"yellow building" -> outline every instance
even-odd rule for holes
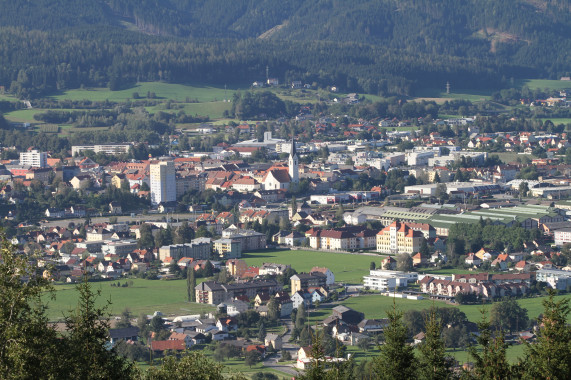
[[[226,262],[226,267],[228,274],[229,274],[234,277],[238,278],[242,277],[245,272],[247,271],[248,267],[248,266],[245,261],[237,259],[231,259]]]
[[[126,178],[125,174],[117,174],[113,176],[111,180],[111,185],[116,188],[117,188],[121,189],[123,184],[128,182],[127,178]]]
[[[423,236],[422,232],[418,231],[415,231],[405,223],[396,221],[386,227],[377,234],[377,251],[381,253],[397,254],[402,253],[407,253],[411,254],[419,251]]]

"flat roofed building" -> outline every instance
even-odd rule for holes
[[[196,238],[191,243],[183,244],[177,244],[165,246],[159,248],[159,259],[163,262],[168,256],[178,261],[180,258],[187,257],[199,260],[205,260],[210,259],[212,248],[211,238]]]
[[[242,253],[241,246],[241,241],[225,238],[227,239],[220,239],[213,241],[213,249],[214,253],[222,258],[229,258],[227,259],[236,258],[240,258]]]
[[[155,206],[163,202],[172,202],[176,201],[176,179],[174,161],[161,161],[150,165],[150,181],[151,201]]]
[[[20,165],[25,166],[30,166],[38,168],[43,168],[47,166],[47,152],[40,152],[37,150],[32,150],[28,152],[24,152],[20,153]]]
[[[123,144],[106,144],[88,145],[84,145],[72,146],[72,156],[78,155],[85,151],[90,150],[96,153],[101,153],[115,155],[120,154],[124,154],[128,153],[130,148],[131,148],[132,144],[128,143]]]

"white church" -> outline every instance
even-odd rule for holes
[[[296,150],[294,138],[292,138],[287,170],[284,168],[275,168],[268,170],[268,171],[263,180],[264,189],[269,190],[280,190],[278,189],[288,190],[291,184],[295,184],[299,183],[299,158]]]

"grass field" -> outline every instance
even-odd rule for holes
[[[571,88],[571,81],[550,80],[530,79],[525,80],[517,81],[517,85],[520,87],[526,86],[531,89],[550,89],[552,90],[567,89]]]
[[[362,284],[362,276],[369,274],[370,261],[375,261],[379,266],[382,257],[345,254],[319,251],[289,250],[281,251],[260,251],[243,254],[243,258],[249,266],[259,266],[263,263],[269,263],[290,264],[297,272],[306,272],[315,266],[326,266],[334,273],[336,282],[356,284]]]
[[[156,98],[160,99],[180,101],[185,101],[187,98],[201,102],[205,102],[220,101],[224,99],[225,92],[224,88],[214,87],[206,85],[187,85],[156,82],[144,82],[127,89],[116,91],[112,91],[106,88],[82,89],[69,90],[54,96],[52,98],[60,100],[66,99],[73,100],[81,100],[88,99],[94,101],[118,101],[133,100],[133,93],[137,92],[141,98],[145,98],[148,92],[155,93]],[[226,92],[228,98],[231,99],[235,90],[229,88]]]
[[[0,94],[0,101],[8,101],[15,102],[19,101],[18,99],[10,95],[6,94]]]
[[[493,90],[458,89],[454,89],[452,86],[450,94],[445,92],[444,85],[442,89],[433,88],[429,89],[422,89],[417,92],[415,99],[418,100],[432,100],[438,103],[442,103],[447,100],[456,100],[460,99],[467,100],[474,102],[486,100],[489,100]]]
[[[509,362],[513,364],[517,363],[519,358],[522,358],[524,354],[524,345],[518,344],[507,347],[509,348],[506,351],[506,356]],[[454,351],[453,349],[447,349],[447,354],[455,357],[457,361],[462,364],[467,362],[471,362],[475,361],[471,357],[467,351],[462,350],[458,350]]]
[[[367,318],[386,318],[386,311],[393,307],[393,298],[391,297],[376,295],[366,296],[352,297],[342,302],[342,304],[364,313]],[[465,313],[468,319],[473,322],[478,322],[481,318],[481,313],[482,305],[467,305],[453,306],[440,301],[424,300],[411,300],[394,298],[394,300],[398,309],[403,311],[427,309],[433,305],[437,307],[459,307],[460,310]],[[546,297],[539,297],[535,298],[526,298],[517,300],[520,306],[527,309],[529,318],[537,318],[543,311],[542,302]],[[571,295],[556,296],[556,301],[567,297],[568,299]],[[491,312],[492,304],[486,304],[484,307]],[[571,313],[567,321],[571,323]]]
[[[210,306],[186,302],[186,280],[163,281],[155,280],[133,279],[133,287],[111,287],[109,282],[98,282],[92,283],[92,290],[101,290],[101,294],[97,301],[97,306],[103,306],[109,300],[111,304],[108,311],[113,315],[119,315],[125,308],[129,308],[133,315],[137,315],[142,312],[151,314],[155,311],[161,311],[164,315],[175,314],[197,314],[214,309]],[[55,294],[56,298],[49,301],[48,317],[52,320],[60,319],[64,313],[75,308],[78,300],[78,294],[74,285],[57,285]],[[122,279],[121,283],[126,282]]]
[[[34,115],[47,111],[46,110],[34,109],[24,109],[22,110],[18,110],[9,112],[4,114],[4,117],[8,120],[14,122],[39,122],[34,119]]]
[[[571,124],[571,118],[542,118],[538,120],[540,120],[543,122],[547,121],[545,120],[550,120],[554,125],[565,124]]]
[[[531,160],[535,159],[536,157],[530,154],[521,154],[514,152],[501,152],[497,153],[493,152],[495,153],[489,153],[488,156],[495,155],[499,157],[502,162],[507,163],[512,162],[516,162],[518,157],[522,159],[522,161],[525,156]]]
[[[208,116],[212,119],[219,119],[223,117],[223,112],[227,110],[228,112],[231,108],[233,104],[229,102],[217,101],[216,102],[212,102],[194,103],[185,103],[183,108],[175,109],[166,109],[164,105],[160,105],[151,107],[144,107],[150,113],[155,113],[159,111],[176,114],[180,111],[184,111],[188,115],[193,115]]]

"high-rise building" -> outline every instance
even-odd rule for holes
[[[150,165],[150,179],[151,201],[155,206],[162,202],[167,202],[176,201],[176,188],[175,167],[173,161],[162,161]]]
[[[288,164],[289,169],[288,169],[291,180],[291,183],[299,183],[299,172],[298,161],[299,157],[298,157],[295,145],[295,142],[293,138],[292,139],[291,144],[291,148],[289,157]]]
[[[43,168],[47,166],[47,152],[40,152],[36,150],[32,150],[32,151],[20,153],[20,165],[25,166],[30,166],[34,167]]]

